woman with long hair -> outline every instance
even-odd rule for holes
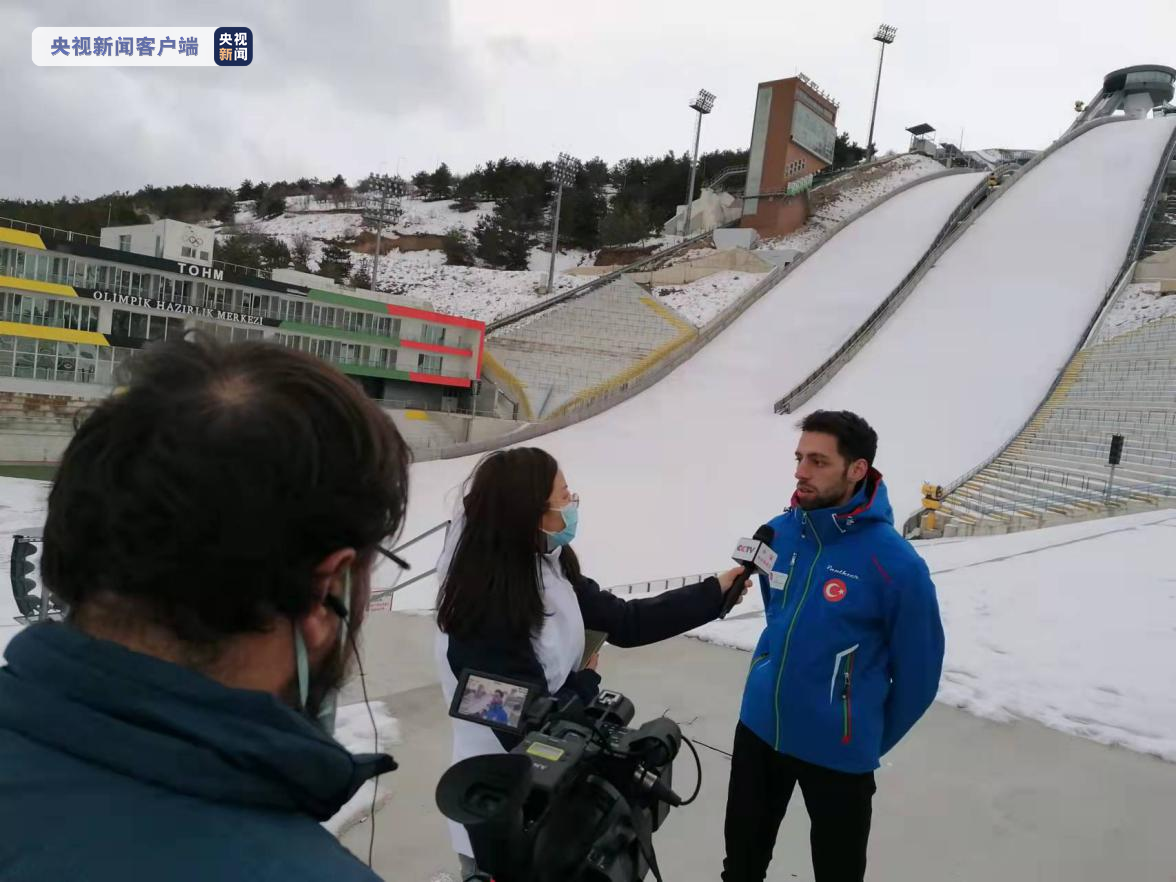
[[[579,505],[554,457],[539,448],[517,448],[489,453],[475,468],[439,561],[436,657],[448,707],[465,669],[544,685],[548,693],[561,700],[577,696],[586,703],[595,697],[600,683],[593,658],[584,669],[579,668],[585,649],[585,629],[605,632],[609,643],[622,647],[644,646],[674,636],[716,619],[742,568],[649,598],[626,601],[601,590],[597,583],[583,576],[577,557],[570,544],[577,532]],[[461,720],[454,720],[453,763],[474,756],[510,751],[520,740],[517,736]],[[474,872],[473,851],[465,828],[451,822],[451,835],[466,879]],[[735,590],[746,591],[746,581]]]

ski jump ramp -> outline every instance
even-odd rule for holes
[[[803,409],[855,409],[868,419],[880,433],[879,469],[886,477],[898,524],[920,507],[922,481],[945,485],[993,455],[1033,414],[1070,355],[1121,268],[1151,184],[1176,126],[1176,117],[1112,122],[1094,127],[1052,153],[975,220],[929,272],[879,332]]]
[[[571,487],[582,496],[583,527],[576,544],[589,574],[605,585],[724,568],[734,540],[785,508],[792,493],[794,422],[774,415],[771,403],[830,356],[902,279],[925,252],[946,219],[980,179],[976,174],[957,174],[929,179],[895,195],[844,227],[697,354],[656,385],[594,417],[526,443],[544,447],[560,461]],[[404,537],[415,536],[452,515],[459,486],[475,466],[477,456],[419,463],[412,467],[409,512]],[[431,607],[436,593],[432,580],[424,580],[396,597],[395,608]],[[416,572],[430,569],[440,548],[440,534],[407,550]],[[391,582],[391,574],[383,570],[376,578],[377,589]]]

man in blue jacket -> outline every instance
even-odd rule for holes
[[[321,827],[369,778],[396,767],[388,755],[353,756],[330,736],[333,704],[370,591],[369,574],[380,544],[399,529],[406,500],[407,450],[388,418],[344,375],[307,355],[266,343],[221,343],[170,341],[136,355],[126,390],[103,401],[83,422],[64,455],[49,498],[41,571],[47,587],[69,607],[67,622],[31,625],[10,641],[0,681],[0,881],[47,882],[373,880],[377,877]]]
[[[797,453],[797,487],[790,509],[770,522],[775,532],[776,571],[760,580],[767,623],[753,654],[734,742],[725,827],[726,853],[722,878],[727,882],[757,882],[764,879],[778,832],[795,786],[799,785],[811,820],[811,850],[816,882],[860,882],[864,878],[875,770],[880,760],[921,717],[937,694],[945,641],[934,588],[926,564],[896,530],[882,475],[873,468],[878,436],[865,420],[854,413],[817,411],[805,418]]]

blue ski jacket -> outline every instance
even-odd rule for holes
[[[849,773],[865,773],[878,768],[880,757],[893,748],[928,708],[936,694],[942,667],[944,638],[934,586],[926,564],[893,526],[893,515],[881,474],[872,469],[853,499],[841,508],[806,511],[796,505],[768,523],[776,531],[772,545],[778,556],[771,576],[759,576],[767,623],[754,651],[745,687],[740,718],[746,726],[777,751],[817,765]]]

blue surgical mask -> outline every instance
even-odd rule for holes
[[[311,717],[307,709],[310,687],[309,661],[306,644],[301,632],[296,626],[294,632],[295,655],[299,694],[299,710],[306,714],[316,726],[329,736],[334,736],[339,688],[333,689],[324,695],[316,715]],[[351,588],[350,570],[344,572],[344,591],[341,600],[344,610],[350,612]],[[345,652],[348,621],[347,616],[343,616],[340,623],[337,652]]]
[[[571,543],[575,537],[578,524],[578,499],[558,510],[564,521],[563,529],[554,533],[546,531],[548,550],[553,551],[557,548]]]

